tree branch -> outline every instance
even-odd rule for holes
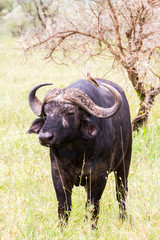
[[[35,0],[33,0],[33,2],[35,6],[37,13],[38,18],[44,28],[46,27],[46,26],[41,15],[39,6],[38,5]]]
[[[119,29],[119,24],[118,19],[116,15],[115,11],[110,0],[107,0],[109,6],[113,17],[113,23],[115,28],[117,41],[118,43],[118,47],[122,56],[125,57],[126,57],[126,56],[123,50],[121,41],[121,37]]]

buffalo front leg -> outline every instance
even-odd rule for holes
[[[127,162],[122,161],[122,162],[118,167],[114,173],[115,174],[116,188],[116,192],[117,200],[119,204],[119,216],[121,220],[125,220],[127,215],[126,214],[126,200],[128,189],[128,177],[129,171],[130,161],[125,161]]]
[[[52,163],[52,177],[55,190],[57,198],[58,204],[58,215],[60,220],[60,225],[63,225],[68,222],[68,220],[71,210],[71,198],[72,188],[68,186],[65,179],[64,179],[63,175],[61,175],[57,168]]]
[[[97,224],[99,215],[100,206],[100,200],[106,184],[106,176],[102,176],[98,178],[92,182],[91,175],[89,179],[88,178],[87,188],[86,186],[87,193],[87,197],[86,208],[91,205],[91,219],[93,223],[92,222],[92,227],[93,229],[97,228]]]

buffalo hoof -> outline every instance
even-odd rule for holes
[[[91,225],[92,229],[93,230],[98,230],[97,224],[95,223],[94,223]]]

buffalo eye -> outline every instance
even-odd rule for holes
[[[75,112],[73,108],[68,108],[63,111],[64,115],[68,115],[69,116],[74,115]]]
[[[74,111],[70,111],[66,113],[68,114],[66,115],[72,116],[70,115],[74,115]]]
[[[44,107],[44,113],[47,115],[51,113],[51,109],[49,105],[47,103]]]

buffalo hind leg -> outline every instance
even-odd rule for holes
[[[116,188],[116,192],[117,200],[119,204],[119,216],[121,220],[125,220],[127,215],[126,214],[126,200],[128,189],[128,178],[130,162],[130,158],[125,158],[126,162],[122,161],[122,162],[118,167],[114,173],[115,175]]]

